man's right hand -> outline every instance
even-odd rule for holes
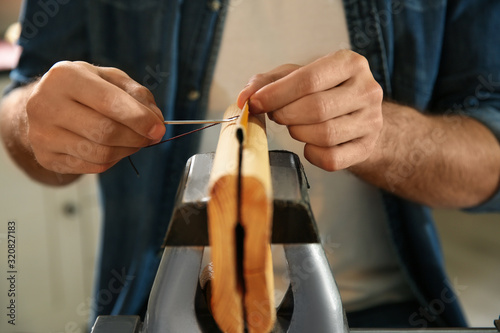
[[[123,158],[136,152],[141,148],[161,140],[165,132],[162,115],[154,100],[152,93],[146,88],[133,80],[125,73],[115,68],[97,67],[84,62],[72,62],[64,61],[56,64],[36,83],[26,103],[27,140],[38,163],[47,170],[62,174],[102,173]]]

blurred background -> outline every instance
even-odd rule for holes
[[[13,165],[2,146],[0,152],[0,307],[4,309],[7,292],[6,269],[6,234],[8,221],[17,221],[17,321],[15,327],[8,325],[5,315],[1,312],[0,332],[28,332],[33,333],[86,332],[95,257],[99,234],[99,207],[95,176],[85,176],[73,185],[63,188],[50,188],[34,183]],[[449,276],[458,292],[471,326],[480,327],[493,327],[493,320],[500,315],[500,287],[498,283],[500,276],[500,214],[471,215],[456,211],[436,210],[434,214],[441,237]],[[0,0],[0,87],[2,91],[9,82],[7,70],[14,65],[20,50],[3,40],[9,26],[17,21],[21,0]]]

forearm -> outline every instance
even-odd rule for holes
[[[18,88],[13,91],[5,97],[0,105],[0,131],[2,140],[7,151],[16,164],[28,174],[32,178],[40,182],[50,185],[62,185],[67,184],[78,178],[78,175],[65,175],[50,171],[44,168],[37,162],[28,139],[28,126],[26,112],[26,103],[36,83],[33,83],[24,87]]]
[[[384,101],[383,106],[384,124],[382,132],[374,151],[367,161],[351,168],[351,171],[368,182],[407,199],[434,207],[447,207],[462,208],[475,206],[485,201],[495,193],[500,183],[500,145],[492,133],[485,126],[473,119],[458,115],[432,116],[422,114],[411,108]]]

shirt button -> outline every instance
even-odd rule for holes
[[[210,6],[211,10],[215,12],[220,10],[221,6],[221,2],[218,0],[214,0],[209,3],[209,8]]]
[[[201,94],[200,93],[198,90],[192,90],[188,93],[187,97],[189,101],[195,101],[199,99]]]

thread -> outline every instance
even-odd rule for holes
[[[211,127],[219,124],[221,123],[214,123],[194,130],[189,131],[159,142],[145,147],[146,148],[154,147],[155,146],[183,137],[194,133]],[[127,156],[130,164],[138,177],[140,177],[140,174],[133,162],[131,156]]]

